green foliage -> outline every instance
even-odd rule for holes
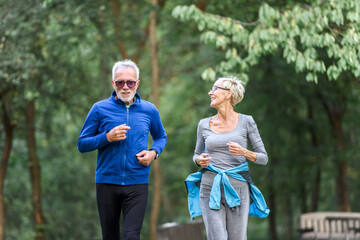
[[[226,74],[232,69],[242,72],[248,72],[249,67],[258,64],[260,58],[266,54],[273,53],[283,49],[283,57],[289,63],[294,64],[295,70],[299,72],[307,72],[306,80],[317,82],[318,75],[325,73],[330,80],[339,78],[340,73],[350,72],[356,77],[360,76],[359,38],[360,30],[359,18],[360,14],[360,3],[356,1],[344,0],[340,1],[325,1],[309,6],[298,5],[293,8],[281,11],[274,8],[265,3],[260,7],[255,29],[247,29],[246,24],[234,19],[207,13],[202,11],[195,6],[179,6],[173,9],[173,16],[183,21],[193,20],[203,33],[202,42],[215,44],[216,47],[225,51],[225,60],[219,64],[217,70],[221,73]],[[240,54],[230,54],[229,51],[234,52],[234,46]],[[324,48],[327,54],[323,56]]]

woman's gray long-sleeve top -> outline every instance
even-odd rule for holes
[[[196,164],[195,160],[201,153],[208,153],[211,158],[211,164],[220,169],[224,170],[236,167],[246,162],[246,158],[243,156],[235,156],[230,153],[229,148],[226,144],[229,142],[236,142],[248,150],[248,142],[249,140],[257,156],[255,163],[265,165],[268,161],[268,156],[261,138],[256,124],[252,116],[241,114],[240,113],[238,123],[235,129],[226,133],[215,133],[210,129],[209,124],[211,117],[200,120],[197,131],[197,139],[195,151],[193,158],[193,160]]]

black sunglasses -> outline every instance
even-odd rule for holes
[[[128,81],[121,80],[117,81],[114,81],[115,84],[117,88],[123,88],[125,85],[126,84],[128,88],[132,88],[135,87],[137,81],[128,80],[130,81]]]

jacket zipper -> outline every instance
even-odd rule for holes
[[[123,175],[123,185],[125,185],[125,178],[127,162],[127,144],[129,139],[128,138],[129,135],[127,134],[125,142],[125,146],[124,157],[123,170],[124,168]],[[126,125],[129,126],[129,108],[127,108],[127,118]]]

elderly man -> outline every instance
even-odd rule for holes
[[[112,85],[114,90],[109,98],[95,103],[92,107],[81,130],[78,142],[78,148],[80,152],[89,152],[97,149],[96,188],[97,202],[102,230],[103,240],[120,240],[120,214],[123,213],[123,239],[140,239],[140,232],[147,204],[150,163],[159,157],[167,142],[167,137],[157,109],[153,104],[142,99],[136,91],[140,84],[139,75],[139,68],[132,60],[124,60],[115,63],[112,70]],[[147,150],[149,131],[153,139],[152,147]]]

